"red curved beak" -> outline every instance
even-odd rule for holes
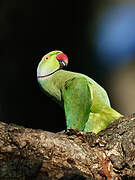
[[[61,67],[67,66],[68,62],[68,58],[67,55],[63,53],[60,53],[56,55],[56,58],[59,62]]]

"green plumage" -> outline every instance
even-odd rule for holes
[[[52,61],[52,66],[53,68],[53,61],[55,65],[54,71],[55,70],[56,72],[52,71],[52,67],[50,73],[55,72],[50,75],[46,75],[46,70],[48,73],[48,69],[44,68],[45,72],[44,73],[42,69],[42,74],[40,70],[41,68],[41,63],[39,64],[37,72],[38,76],[38,80],[41,86],[46,93],[51,96],[63,107],[65,111],[65,115],[66,119],[67,129],[71,128],[81,130],[87,132],[92,132],[97,133],[103,129],[104,129],[112,122],[120,117],[122,117],[122,115],[113,109],[111,108],[110,103],[108,96],[106,92],[102,87],[89,77],[79,73],[76,73],[60,69],[60,64],[56,69],[57,54],[59,53],[63,53],[60,51],[52,51],[57,53],[55,53],[51,56],[47,55],[50,59],[45,62],[47,64],[47,62]],[[42,62],[43,64],[43,60],[42,58]]]

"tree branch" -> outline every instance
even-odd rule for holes
[[[96,135],[92,133],[86,133],[79,131],[71,130],[71,134],[66,134],[64,131],[59,133],[54,133],[41,130],[35,130],[27,128],[22,127],[17,125],[11,124],[0,123],[0,179],[4,180],[17,179],[53,180],[62,179],[60,180],[79,179],[120,179],[135,178],[135,114],[127,117],[121,118],[110,125],[108,128]]]

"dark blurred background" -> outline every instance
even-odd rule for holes
[[[130,114],[135,112],[135,25],[135,5],[134,1],[127,0],[123,1],[119,0],[104,0],[100,2],[98,0],[84,1],[47,1],[5,0],[0,0],[0,7],[0,80],[1,84],[0,89],[0,120],[10,123],[14,123],[28,127],[35,128],[39,128],[50,131],[60,131],[66,128],[65,123],[64,111],[54,102],[41,91],[37,82],[36,75],[37,66],[43,55],[53,50],[61,50],[67,54],[69,58],[69,63],[67,70],[78,72],[88,75],[95,80],[106,89],[110,98],[112,106],[117,110],[123,114]]]

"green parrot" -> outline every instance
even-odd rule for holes
[[[107,94],[105,90],[97,83],[92,79],[87,76],[82,74],[69,71],[63,70],[68,64],[68,56],[61,51],[58,50],[47,53],[42,59],[38,66],[37,71],[37,78],[40,85],[44,92],[51,97],[57,102],[64,108],[66,120],[67,130],[71,129],[75,129],[80,130],[86,132],[92,132],[97,133],[102,130],[106,128],[109,124],[123,116],[116,111],[110,106],[110,102]]]

